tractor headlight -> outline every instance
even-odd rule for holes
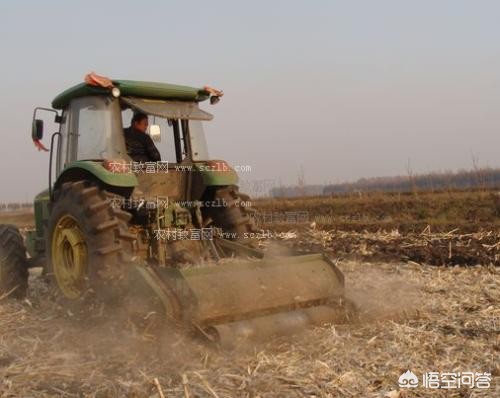
[[[113,97],[117,98],[119,97],[121,93],[119,88],[117,87],[113,87],[111,91],[111,93],[113,96]]]

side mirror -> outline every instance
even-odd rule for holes
[[[159,125],[151,125],[149,128],[149,135],[154,142],[161,142],[161,129]]]
[[[37,140],[41,140],[43,137],[43,120],[39,119],[35,119],[33,120],[32,129],[32,138],[34,141]]]

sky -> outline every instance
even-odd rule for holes
[[[205,127],[211,158],[227,160],[232,165],[251,166],[251,171],[239,173],[242,181],[262,182],[261,186],[296,184],[302,169],[306,185],[349,181],[364,177],[403,175],[410,169],[414,173],[473,168],[473,158],[480,166],[500,167],[500,1],[425,0],[235,1],[24,1],[0,2],[0,76],[4,79],[0,85],[0,201],[29,201],[48,185],[48,154],[36,150],[29,135],[34,106],[48,106],[59,92],[83,80],[84,75],[91,71],[116,79],[149,80],[197,86],[210,85],[224,90],[225,95],[219,105],[201,105],[216,117]]]

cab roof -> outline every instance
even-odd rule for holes
[[[122,96],[162,99],[167,100],[177,100],[195,102],[204,101],[210,97],[210,93],[204,89],[166,83],[124,80],[112,80],[114,86],[118,87]],[[72,99],[90,95],[110,95],[110,89],[97,86],[89,85],[85,83],[80,83],[60,93],[52,102],[52,107],[56,109],[61,109],[66,107]]]

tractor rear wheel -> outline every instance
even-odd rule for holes
[[[22,236],[16,226],[12,225],[0,225],[0,297],[4,294],[9,294],[13,297],[18,298],[22,298],[25,296],[28,284],[28,271],[26,251]]]
[[[213,201],[224,205],[221,207],[210,207],[206,208],[205,215],[211,218],[214,226],[221,228],[227,235],[228,239],[241,241],[243,243],[247,243],[254,246],[254,239],[246,239],[246,235],[257,232],[253,215],[255,211],[250,204],[250,196],[239,192],[237,186],[233,185],[216,189],[213,195]],[[234,234],[233,238],[230,234]]]
[[[58,295],[66,304],[74,303],[78,306],[88,300],[98,299],[105,302],[114,301],[126,292],[128,284],[128,270],[130,265],[135,235],[129,232],[127,223],[131,215],[117,206],[113,206],[112,195],[87,182],[66,182],[56,193],[49,220],[46,246],[48,254],[47,274],[57,287]]]

